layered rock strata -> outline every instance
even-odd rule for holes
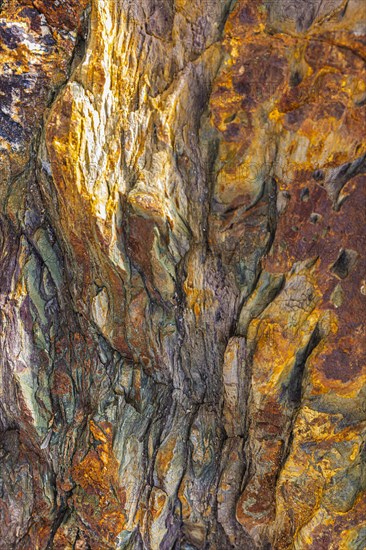
[[[1,397],[0,410],[1,548],[72,550],[266,549],[361,550],[366,546],[365,268],[366,98],[366,14],[363,0],[237,0],[91,0],[3,0],[0,9],[0,205]]]

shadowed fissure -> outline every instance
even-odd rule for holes
[[[8,0],[0,5],[0,197],[1,402],[0,407],[1,549],[218,549],[362,548],[365,532],[365,428],[364,311],[365,99],[365,48],[361,1],[264,2],[119,0],[65,1],[54,7],[45,0],[33,3]]]

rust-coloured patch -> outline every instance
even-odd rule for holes
[[[73,500],[76,510],[82,521],[87,523],[93,531],[95,538],[91,543],[93,548],[98,548],[99,543],[113,545],[117,536],[122,530],[125,524],[125,518],[124,507],[126,499],[125,490],[121,487],[118,476],[119,465],[112,450],[112,427],[110,423],[105,422],[98,424],[90,420],[91,445],[95,448],[90,449],[83,459],[79,454],[74,458],[72,472],[73,478],[77,485],[77,489],[73,493]]]

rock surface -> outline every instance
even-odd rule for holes
[[[0,497],[0,549],[140,550],[259,549],[363,550],[366,546],[366,369],[365,364],[366,14],[363,0],[196,0],[57,0],[3,0],[0,9],[0,294],[1,309]]]

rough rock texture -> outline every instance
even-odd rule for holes
[[[1,306],[0,499],[0,549],[140,550],[263,549],[363,550],[366,546],[366,404],[365,332],[366,14],[364,0],[115,0],[2,0],[0,10],[0,299]]]

